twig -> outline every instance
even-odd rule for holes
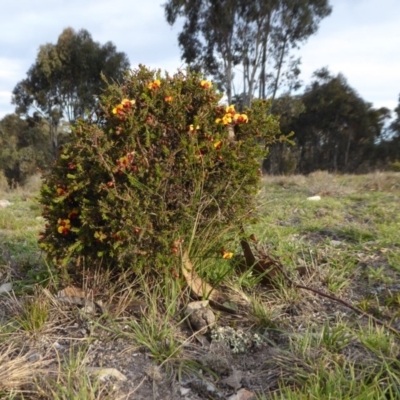
[[[283,276],[289,283],[290,285],[299,289],[310,291],[318,295],[329,299],[341,304],[359,314],[364,317],[368,317],[377,324],[382,326],[400,337],[400,331],[393,327],[389,325],[380,319],[367,312],[364,311],[348,302],[333,295],[328,294],[322,291],[315,288],[299,284],[292,280],[286,273],[282,264],[265,253],[259,249],[256,249],[261,257],[268,260],[268,264],[273,266],[278,269]],[[248,249],[250,247],[246,239],[242,239],[247,243]]]

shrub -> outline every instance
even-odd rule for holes
[[[400,161],[395,161],[390,163],[389,162],[388,168],[390,171],[399,172],[400,172]]]
[[[108,267],[131,268],[167,268],[176,257],[181,243],[187,248],[195,232],[207,229],[217,232],[228,227],[240,228],[245,219],[246,223],[255,218],[255,197],[260,181],[260,160],[266,156],[268,145],[281,138],[277,119],[267,113],[270,104],[265,101],[255,101],[251,108],[240,113],[235,111],[234,106],[222,106],[218,103],[221,98],[212,85],[198,74],[190,72],[179,72],[172,76],[141,67],[127,75],[122,85],[110,84],[99,100],[100,111],[95,118],[79,121],[74,128],[74,138],[63,147],[51,173],[46,176],[41,191],[41,199],[47,224],[40,240],[42,246],[53,260],[64,265],[84,259],[87,266],[97,265],[101,262]],[[221,248],[223,243],[215,243]]]

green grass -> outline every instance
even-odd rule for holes
[[[183,311],[190,299],[177,263],[174,276],[162,277],[136,276],[134,281],[129,273],[116,277],[86,265],[66,282],[57,267],[45,261],[37,246],[37,237],[44,224],[39,206],[34,197],[19,189],[15,192],[5,191],[0,196],[13,202],[12,206],[0,210],[0,283],[13,282],[14,294],[0,294],[0,360],[15,363],[0,369],[0,398],[11,399],[101,399],[116,398],[124,392],[100,381],[88,372],[91,343],[98,341],[103,345],[121,343],[146,355],[147,362],[165,372],[171,380],[187,380],[194,374],[210,384],[219,386],[224,378],[215,367],[203,362],[208,351],[187,327]],[[254,270],[238,272],[241,256],[238,238],[225,231],[219,234],[194,231],[190,253],[197,272],[237,305],[238,316],[216,310],[218,325],[260,334],[265,344],[264,350],[239,356],[258,360],[258,364],[252,366],[252,374],[260,377],[260,383],[248,386],[261,399],[400,399],[400,340],[394,332],[332,300],[293,286],[283,277],[278,278],[274,287],[263,285]],[[360,176],[334,176],[320,172],[306,177],[266,177],[260,195],[260,221],[256,226],[246,227],[247,234],[254,233],[263,251],[281,263],[292,280],[344,300],[395,329],[400,329],[400,203],[400,174],[375,174]],[[78,285],[103,311],[87,312],[82,307],[60,304],[56,294],[68,284]],[[220,255],[205,257],[212,244],[227,236],[232,237],[233,260],[223,260]],[[58,367],[52,376],[36,373],[50,358]],[[32,370],[21,369],[31,351],[41,354]],[[226,359],[237,369],[246,368],[245,358],[229,354]],[[41,342],[60,346],[48,354],[39,346]],[[307,196],[321,194],[321,201],[308,201]],[[137,385],[138,394],[145,386],[145,380]],[[146,308],[134,311],[136,304],[145,304]],[[26,353],[14,352],[16,346]],[[70,350],[60,353],[64,345]]]

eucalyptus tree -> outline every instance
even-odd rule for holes
[[[60,35],[56,44],[48,43],[40,46],[35,63],[30,68],[27,73],[27,77],[18,83],[14,89],[12,102],[16,105],[16,112],[27,116],[36,113],[36,117],[40,116],[48,122],[50,129],[51,144],[55,150],[58,145],[58,128],[62,120],[66,120],[72,124],[80,117],[84,116],[86,112],[93,112],[96,106],[96,95],[100,94],[105,85],[105,80],[121,80],[124,73],[129,67],[129,61],[125,53],[118,52],[113,42],[108,42],[103,45],[93,40],[89,32],[83,29],[77,32],[71,28],[66,28]]]
[[[38,170],[45,169],[50,164],[51,156],[47,142],[48,138],[47,131],[47,126],[39,121],[34,121],[29,118],[24,120],[15,114],[10,114],[3,117],[0,121],[0,169],[6,177],[9,184],[11,186],[23,183],[27,177],[38,172]]]
[[[298,87],[298,82],[300,60],[294,58],[291,52],[302,44],[317,31],[320,21],[332,12],[328,0],[169,0],[164,5],[167,22],[173,25],[181,17],[184,21],[183,27],[178,37],[183,59],[191,68],[200,69],[212,76],[226,94],[230,103],[234,95],[235,71],[240,70],[244,104],[249,105],[258,87],[258,95],[262,98],[269,96],[275,97],[281,85],[285,85],[289,89]]]
[[[318,169],[345,172],[356,171],[363,164],[370,164],[370,160],[366,159],[366,155],[381,137],[386,122],[391,112],[386,108],[374,109],[372,105],[361,98],[358,94],[348,83],[344,76],[340,74],[334,76],[325,68],[314,73],[314,80],[306,89],[304,93],[300,98],[304,106],[304,110],[289,123],[287,123],[286,129],[294,131],[299,153],[298,168],[297,172],[308,173]]]

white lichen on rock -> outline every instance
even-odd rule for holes
[[[212,340],[215,341],[222,342],[231,349],[232,353],[236,354],[243,353],[255,348],[261,348],[265,341],[262,336],[256,333],[246,332],[241,329],[236,329],[236,330],[231,327],[217,327],[212,330],[211,335]]]

